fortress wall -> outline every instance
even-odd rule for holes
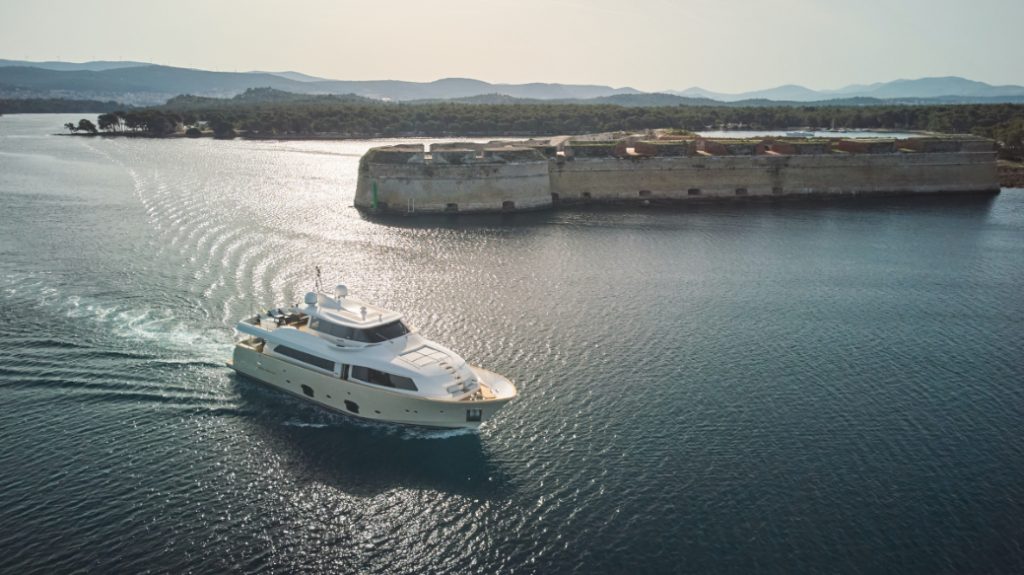
[[[696,149],[696,142],[693,140],[671,140],[667,141],[638,141],[633,146],[636,154],[648,156],[668,156],[672,157],[687,156],[693,155]]]
[[[377,203],[379,211],[396,212],[492,211],[534,209],[551,205],[548,160],[511,163],[472,163],[459,165],[438,163],[368,164],[365,157],[361,164],[354,204],[357,208],[370,209],[373,204],[373,183],[377,184]]]
[[[400,147],[371,149],[361,160],[354,206],[363,209],[373,209],[375,188],[378,212],[508,211],[550,207],[556,202],[684,201],[812,195],[948,193],[961,192],[991,193],[999,191],[995,152],[990,148],[978,151],[982,144],[961,145],[961,151],[909,152],[879,152],[892,147],[892,141],[867,141],[854,146],[860,153],[725,155],[611,156],[612,146],[577,146],[586,149],[583,156],[546,158],[534,149],[509,147],[470,150],[453,146],[440,148],[428,155],[418,148]],[[920,147],[947,149],[949,145],[926,142]],[[689,151],[665,149],[665,154]]]
[[[839,154],[796,156],[710,156],[630,159],[578,158],[572,161],[551,163],[551,190],[562,200],[620,201],[650,199],[687,200],[744,196],[786,196],[808,194],[986,192],[999,190],[993,153],[949,153],[903,154]]]

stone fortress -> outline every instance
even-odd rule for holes
[[[361,159],[354,205],[359,209],[377,213],[507,212],[586,203],[658,203],[822,196],[999,192],[994,142],[979,137],[926,134],[904,139],[802,138],[768,137],[749,139],[706,138],[667,129],[635,134],[616,133],[511,142],[432,144],[428,150],[421,144],[372,148]]]

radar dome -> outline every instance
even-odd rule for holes
[[[343,284],[336,285],[335,292],[336,296],[340,298],[344,298],[348,295],[348,291],[347,287]]]
[[[316,305],[318,301],[318,295],[314,292],[309,292],[305,295],[304,300],[307,305]]]

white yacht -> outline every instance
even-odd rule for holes
[[[238,337],[230,366],[238,372],[330,409],[366,419],[443,428],[475,428],[492,418],[497,411],[517,394],[515,386],[505,377],[469,364],[454,352],[421,336],[404,323],[400,314],[374,306],[349,296],[346,286],[338,285],[333,297],[317,292],[306,293],[303,305],[268,310],[239,322],[236,327]]]

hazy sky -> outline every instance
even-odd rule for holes
[[[816,89],[924,76],[957,75],[996,84],[1024,84],[1024,0],[470,0],[392,1],[306,0],[277,1],[195,0],[0,0],[0,58],[81,61],[98,59],[131,60],[226,71],[292,70],[335,79],[395,79],[425,81],[446,77],[470,77],[497,83],[550,82],[603,84],[649,90],[682,89],[693,86],[731,93],[795,82]]]

